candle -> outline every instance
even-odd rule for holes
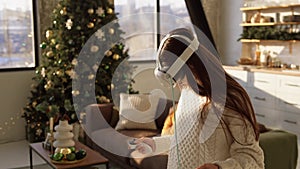
[[[53,123],[53,117],[50,117],[50,130],[52,133],[53,129],[53,125],[54,121]]]

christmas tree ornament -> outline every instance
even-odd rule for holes
[[[52,38],[54,39],[51,39],[51,45],[55,45],[56,43],[56,39]]]
[[[36,107],[37,103],[35,100],[33,103],[32,101],[32,106],[35,107]]]
[[[59,71],[56,71],[56,75],[59,76],[63,75],[62,71],[61,70],[57,70]]]
[[[89,10],[88,8],[88,13],[91,14],[95,13],[94,12],[94,9],[90,8]]]
[[[44,67],[41,69],[41,73],[42,77],[45,77],[46,75],[46,71]]]
[[[114,34],[114,29],[112,28],[110,28],[109,31],[110,34]]]
[[[71,63],[72,63],[72,65],[76,66],[78,64],[78,60],[75,58],[74,58]]]
[[[72,90],[72,94],[73,96],[77,96],[81,93],[77,90]]]
[[[91,46],[90,50],[91,52],[95,52],[99,51],[99,47],[95,45]]]
[[[95,78],[95,75],[94,74],[90,74],[88,77],[89,80],[91,80]]]
[[[67,15],[67,11],[66,7],[62,7],[64,8],[60,10],[60,14],[63,15]]]
[[[55,46],[56,49],[61,50],[62,49],[62,45],[58,44]]]
[[[73,21],[70,19],[68,19],[66,23],[66,28],[70,30],[71,29],[73,25]]]
[[[88,29],[89,28],[94,28],[94,23],[90,22],[87,24]]]
[[[114,89],[114,84],[111,84],[111,89]]]
[[[69,41],[68,39],[68,44],[71,45],[75,42],[71,39]]]
[[[48,46],[47,45],[45,42],[42,42],[40,45],[41,48],[44,49]]]
[[[110,8],[108,8],[107,11],[108,14],[112,14],[113,12],[114,11]]]
[[[51,30],[47,30],[46,33],[46,38],[49,39],[52,37],[53,33],[53,31]]]
[[[112,55],[112,51],[108,50],[105,52],[106,57],[107,56],[111,56]]]
[[[100,29],[98,29],[95,34],[95,35],[98,39],[102,39],[104,36],[104,32]]]
[[[114,54],[113,57],[114,60],[119,60],[120,59],[120,55],[116,54]]]
[[[94,71],[95,73],[98,69],[99,67],[96,63],[92,68]]]
[[[43,131],[42,132],[42,128],[41,130],[40,128],[36,130],[36,135],[39,136],[41,135]]]
[[[97,15],[101,17],[104,17],[104,12],[105,12],[102,7],[99,7],[96,11]]]
[[[54,55],[53,51],[48,51],[50,52],[47,52],[46,56],[49,57],[53,57]]]

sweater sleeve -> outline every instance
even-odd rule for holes
[[[230,157],[223,161],[215,161],[214,163],[220,166],[221,169],[233,169],[231,168],[238,169],[264,169],[264,157],[263,152],[259,145],[259,142],[255,140],[255,136],[254,131],[248,121],[246,121],[247,126],[241,119],[237,118],[234,122],[229,125],[229,127],[231,130],[235,139],[234,140],[230,146]]]
[[[153,138],[155,145],[156,148],[154,152],[152,153],[157,154],[163,153],[169,150],[171,145],[171,141],[172,135],[163,135],[165,136],[153,137]]]

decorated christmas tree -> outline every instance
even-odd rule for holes
[[[54,9],[51,18],[52,25],[45,32],[45,41],[40,44],[42,52],[40,65],[36,68],[33,87],[28,104],[24,107],[23,116],[26,120],[27,126],[27,139],[32,142],[41,141],[45,139],[45,132],[48,126],[50,117],[54,117],[57,123],[60,117],[68,117],[69,123],[73,123],[79,120],[77,112],[82,111],[84,106],[95,103],[89,98],[93,96],[96,103],[111,103],[119,92],[124,92],[133,93],[131,75],[134,69],[127,61],[128,57],[128,52],[123,43],[121,37],[123,33],[117,22],[117,17],[114,11],[113,2],[109,0],[61,0]]]

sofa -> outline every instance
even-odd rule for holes
[[[156,117],[155,121],[157,128],[156,130],[140,129],[124,129],[116,131],[115,128],[119,120],[119,110],[115,109],[113,104],[95,104],[91,105],[86,108],[86,116],[83,127],[86,133],[86,144],[93,149],[97,151],[107,158],[113,163],[125,169],[166,169],[168,157],[167,153],[157,154],[154,156],[134,158],[132,155],[133,151],[127,148],[127,136],[136,138],[158,136],[160,135],[164,126],[165,119],[168,117],[170,108],[172,107],[172,101],[164,99],[159,99],[157,107]],[[260,145],[264,151],[265,159],[265,165],[266,169],[296,169],[298,155],[297,140],[297,135],[280,130],[269,130],[261,125]],[[108,143],[110,147],[105,147]]]

